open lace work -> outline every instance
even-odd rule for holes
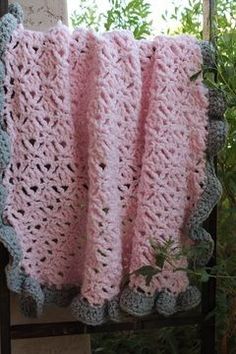
[[[219,198],[220,186],[213,171],[212,157],[224,143],[225,125],[219,118],[220,106],[209,124],[208,91],[203,85],[201,75],[192,80],[193,75],[201,70],[202,60],[201,48],[195,39],[187,36],[171,37],[159,36],[152,40],[135,41],[130,32],[115,31],[100,35],[87,30],[76,30],[71,34],[65,26],[59,25],[45,33],[26,30],[19,24],[19,7],[12,7],[11,13],[1,19],[1,31],[9,34],[2,46],[5,50],[2,80],[4,89],[2,137],[10,136],[11,154],[10,161],[4,165],[4,174],[1,188],[8,193],[2,207],[3,226],[0,237],[13,256],[14,263],[8,270],[9,287],[22,294],[22,306],[25,313],[36,315],[42,310],[44,302],[54,302],[65,305],[72,301],[73,312],[78,319],[89,324],[100,324],[110,316],[114,321],[120,319],[122,310],[137,316],[150,313],[155,309],[166,315],[197,305],[201,296],[195,287],[190,286],[186,272],[174,269],[187,267],[187,260],[183,257],[171,263],[165,262],[162,272],[154,277],[148,286],[142,275],[132,275],[126,289],[120,289],[123,277],[145,265],[155,265],[155,256],[152,243],[162,244],[169,239],[173,240],[173,249],[179,249],[190,240],[205,242],[210,248],[205,260],[209,259],[213,242],[201,225]],[[202,51],[209,58],[209,48],[203,44]]]

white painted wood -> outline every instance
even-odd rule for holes
[[[54,26],[60,19],[64,24],[68,24],[67,0],[63,0],[18,0],[18,2],[22,7],[24,11],[25,15],[25,19],[24,24],[26,28],[37,30],[44,30]],[[15,2],[12,0],[10,0],[10,2]]]

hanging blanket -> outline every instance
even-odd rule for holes
[[[26,30],[20,22],[22,13],[18,6],[10,6],[9,13],[0,20],[0,106],[1,115],[0,164],[2,173],[0,191],[1,220],[0,239],[9,251],[12,259],[6,269],[8,287],[21,295],[21,306],[25,314],[36,316],[40,314],[45,303],[54,303],[64,306],[71,304],[74,315],[84,323],[95,325],[110,319],[118,321],[126,314],[140,316],[156,312],[167,315],[199,305],[200,294],[197,288],[189,283],[187,268],[192,264],[199,266],[206,264],[212,254],[213,244],[212,238],[202,225],[220,197],[221,187],[215,175],[213,157],[223,145],[226,131],[223,115],[225,107],[222,95],[203,86],[202,65],[212,66],[214,62],[213,52],[208,44],[187,36],[158,36],[151,40],[135,40],[129,31],[114,31],[100,35],[88,30],[77,29],[72,33],[62,23],[45,33]],[[193,262],[189,262],[186,249],[201,248]]]

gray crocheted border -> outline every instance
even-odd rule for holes
[[[71,305],[74,316],[83,323],[91,325],[99,325],[110,319],[114,321],[124,321],[129,315],[140,316],[148,315],[156,311],[163,315],[168,316],[180,311],[191,309],[199,304],[201,300],[200,291],[194,286],[189,286],[186,291],[176,296],[167,290],[156,293],[155,296],[148,296],[143,293],[132,290],[127,286],[120,295],[101,306],[92,306],[83,298],[79,294],[79,288],[72,285],[59,290],[40,285],[38,281],[28,276],[19,266],[22,256],[22,251],[15,232],[11,225],[6,225],[0,215],[0,240],[7,249],[11,259],[6,268],[7,281],[9,289],[21,295],[21,309],[26,316],[37,317],[42,313],[44,304],[54,303],[59,306],[66,306]],[[206,186],[197,206],[193,211],[185,227],[190,239],[204,246],[205,252],[193,261],[200,266],[207,264],[212,254],[214,247],[214,243],[211,236],[202,226],[219,200],[222,192],[222,187],[216,175],[214,165],[214,157],[224,145],[227,133],[227,125],[224,120],[224,114],[226,107],[224,96],[217,90],[209,90],[209,119],[207,149],[206,180]],[[11,40],[11,35],[23,18],[23,12],[19,4],[10,4],[8,13],[0,19],[0,172],[0,210],[3,211],[7,194],[2,182],[4,171],[10,160],[10,140],[6,130],[2,113],[4,101],[4,89],[3,85],[5,75],[4,54],[7,43]],[[213,67],[215,62],[214,50],[208,43],[203,40],[200,44],[205,67]]]

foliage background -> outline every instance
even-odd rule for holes
[[[235,238],[236,230],[236,0],[216,0],[216,14],[214,20],[214,33],[218,56],[217,61],[217,87],[224,91],[228,102],[228,109],[225,115],[230,127],[227,145],[218,158],[218,173],[224,189],[224,193],[218,207],[218,232],[217,255],[217,270],[221,275],[217,280],[217,305],[215,311],[217,322],[217,349],[219,354],[234,354],[236,350],[236,246]],[[199,335],[197,327],[189,327],[184,330],[176,328],[172,329],[165,329],[146,334],[122,333],[111,335],[97,335],[92,337],[93,353],[108,354],[181,354],[199,354]],[[92,0],[88,6],[86,0],[78,0],[78,10],[72,14],[72,23],[74,27],[82,25],[90,27],[95,30],[128,29],[132,31],[137,39],[153,35],[152,24],[149,19],[150,7],[148,0],[109,0],[110,8],[107,13],[100,13],[98,1]],[[187,33],[202,39],[202,1],[196,0],[189,0],[188,5],[184,7],[174,7],[173,13],[166,12],[161,16],[167,23],[173,20],[179,20],[179,27],[174,29],[169,28],[166,34],[176,34]],[[215,86],[214,82],[208,82],[208,84]]]

